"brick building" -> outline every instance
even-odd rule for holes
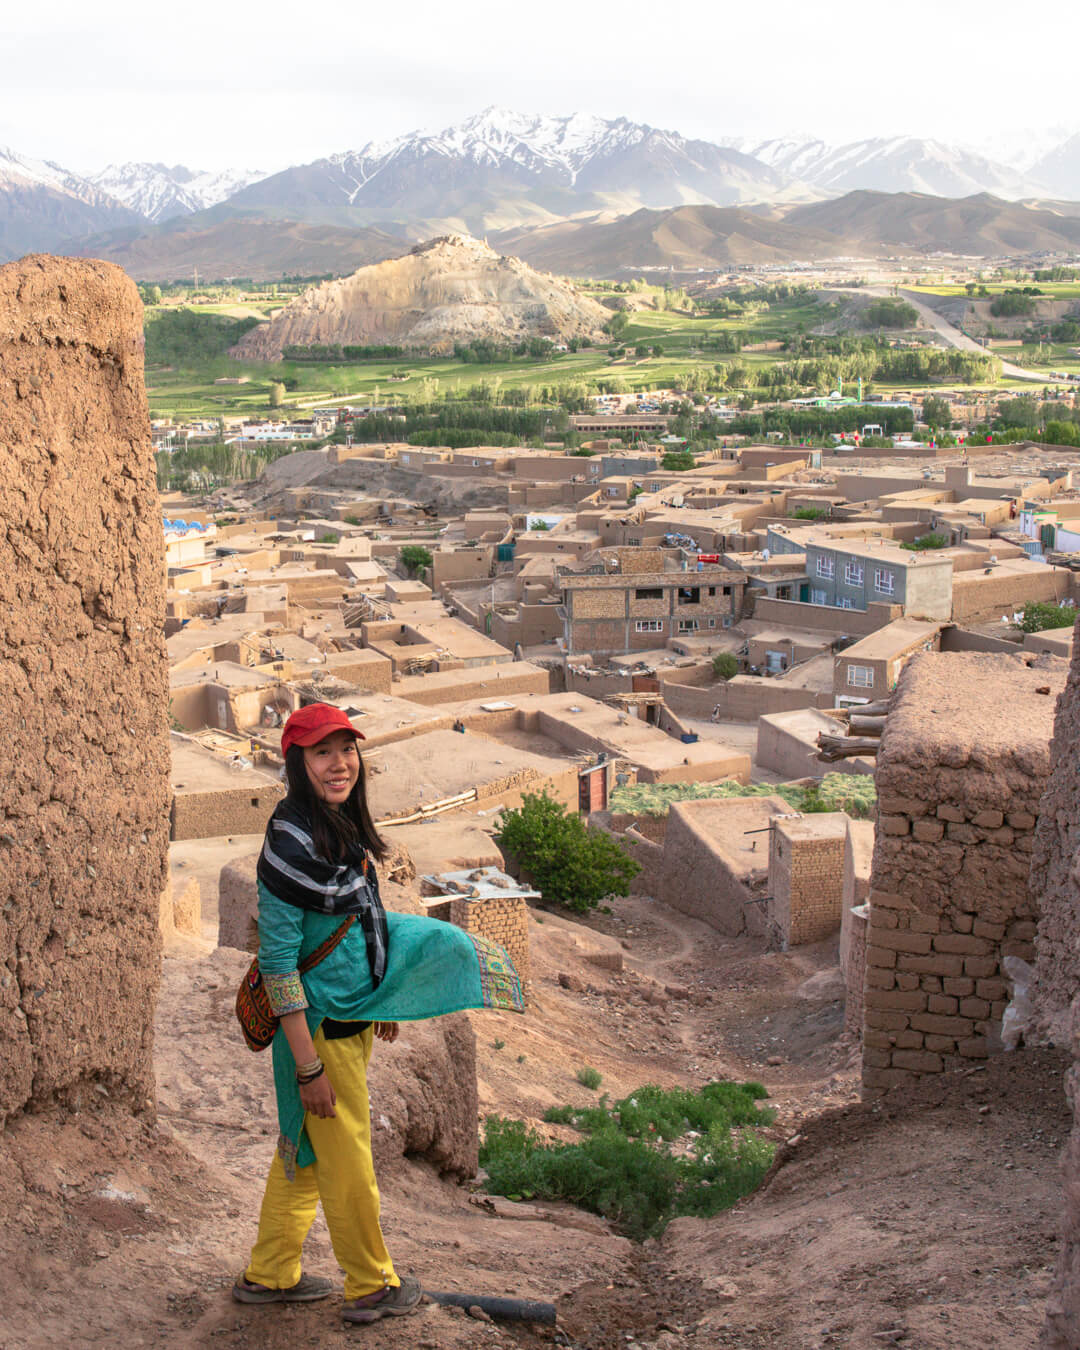
[[[564,633],[567,653],[615,654],[654,649],[664,645],[669,638],[731,627],[740,618],[746,579],[742,573],[710,565],[700,570],[566,577],[561,582],[565,610]]]

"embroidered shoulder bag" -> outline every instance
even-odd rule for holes
[[[237,1018],[249,1049],[256,1052],[265,1050],[272,1042],[280,1020],[272,1009],[256,956],[244,977],[237,993],[235,1008]],[[302,975],[316,966],[330,954],[344,938],[355,916],[350,916],[298,965],[298,973]]]

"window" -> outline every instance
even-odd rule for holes
[[[835,567],[834,559],[830,556],[824,555],[819,555],[817,559],[817,576],[824,578],[830,578],[834,577]]]
[[[847,667],[847,684],[852,687],[865,688],[872,688],[874,684],[874,676],[873,669],[865,666],[852,664]]]
[[[864,578],[864,569],[862,563],[855,561],[849,561],[845,564],[844,573],[844,579],[847,584],[862,586]]]
[[[663,632],[663,619],[635,620],[635,632],[642,633]]]
[[[732,588],[729,584],[722,587],[722,594],[725,596],[730,596],[732,593]]]
[[[715,618],[709,618],[708,623],[708,627],[715,628],[716,624]]]
[[[890,595],[894,593],[894,573],[889,569],[880,567],[875,569],[875,588],[879,593]]]
[[[635,599],[641,600],[663,599],[663,589],[658,587],[654,588],[650,587],[648,588],[635,588]]]
[[[678,602],[681,604],[698,604],[700,601],[700,587],[680,587],[678,593]]]
[[[815,588],[811,590],[811,598],[810,603],[817,605],[826,605],[827,601],[826,590]]]
[[[838,607],[845,609],[854,609],[855,607],[854,601],[850,597],[844,596],[839,596],[837,602]]]
[[[716,592],[716,587],[711,585],[708,589],[708,595],[711,597],[715,596]]]
[[[695,617],[690,619],[679,619],[679,632],[682,633],[694,632],[698,630],[699,624]]]

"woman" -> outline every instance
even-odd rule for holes
[[[523,1011],[520,983],[507,954],[494,944],[437,920],[384,912],[373,862],[386,854],[368,809],[357,733],[341,709],[317,703],[292,713],[282,732],[288,793],[269,821],[258,865],[259,966],[272,1008],[281,1020],[271,1048],[281,1134],[263,1199],[257,1240],[247,1269],[233,1287],[234,1298],[245,1303],[314,1301],[331,1293],[331,1281],[301,1273],[301,1247],[321,1199],[336,1257],[345,1272],[344,1321],[364,1323],[417,1310],[422,1293],[417,1279],[396,1274],[379,1225],[379,1196],[372,1163],[366,1072],[374,1037],[393,1043],[401,1020],[417,1020],[468,1008],[499,1007]],[[298,967],[321,946],[333,948],[301,976]]]

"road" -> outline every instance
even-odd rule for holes
[[[847,294],[871,295],[884,298],[896,298],[897,295],[915,308],[925,323],[934,330],[946,345],[984,355],[990,354],[988,350],[969,337],[933,309],[918,292],[901,288],[898,292],[888,286],[869,286],[856,289],[835,288]],[[1001,373],[1007,378],[1044,384],[1049,381],[1049,374],[1025,369],[1003,360]]]

